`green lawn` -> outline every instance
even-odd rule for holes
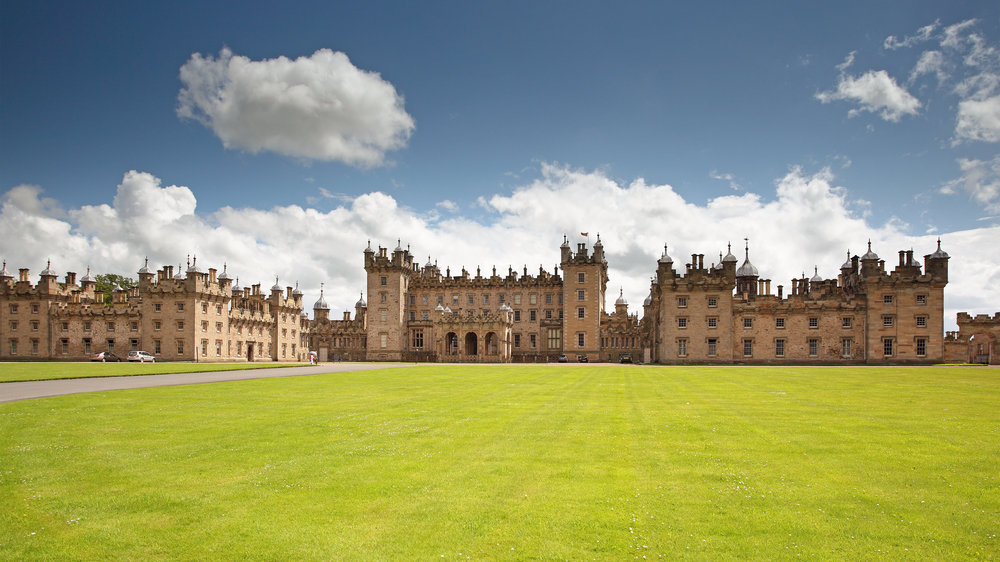
[[[960,368],[818,368],[577,366],[423,367],[74,395],[0,404],[0,560],[778,560],[997,560],[1000,542],[1000,370]]]
[[[189,362],[147,363],[132,363],[123,361],[119,363],[63,362],[8,362],[0,363],[0,383],[9,382],[99,377],[144,375],[172,373],[206,372],[300,366],[305,364],[293,363],[197,363]]]

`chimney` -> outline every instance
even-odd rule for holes
[[[698,269],[704,269],[704,264],[703,266],[704,259],[704,255],[702,254],[698,254]]]
[[[902,268],[905,264],[904,260],[905,258],[905,251],[901,250],[898,252],[899,262],[898,266]]]
[[[72,286],[76,284],[76,273],[72,272],[67,272],[66,279],[66,285],[68,286]]]
[[[778,285],[777,288],[777,295],[779,300],[783,299],[783,285]]]

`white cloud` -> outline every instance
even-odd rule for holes
[[[883,70],[875,71],[870,70],[857,77],[843,73],[853,61],[853,52],[842,65],[837,65],[841,70],[836,89],[818,93],[814,96],[823,103],[827,103],[838,100],[856,101],[861,108],[849,110],[849,116],[856,116],[862,111],[876,112],[886,121],[896,122],[904,115],[917,115],[922,104]]]
[[[985,162],[979,160],[962,158],[957,160],[963,173],[962,177],[947,183],[941,190],[943,194],[954,194],[964,190],[970,198],[986,208],[989,213],[1000,214],[1000,154],[991,161]]]
[[[0,201],[4,206],[8,203],[23,209],[33,214],[40,216],[56,218],[65,216],[65,212],[54,198],[40,197],[43,189],[37,185],[21,184],[9,190]]]
[[[948,80],[949,76],[946,61],[944,55],[941,51],[934,50],[930,50],[922,53],[917,63],[912,71],[908,80],[910,84],[914,83],[917,78],[925,74],[934,74],[937,78],[939,84],[943,83]]]
[[[204,217],[196,214],[194,194],[187,187],[162,187],[157,177],[135,172],[126,174],[111,205],[96,205],[70,210],[64,219],[47,216],[38,190],[4,194],[0,219],[0,252],[12,268],[31,267],[35,276],[49,257],[57,271],[116,272],[134,276],[147,254],[153,267],[183,262],[188,254],[197,255],[201,268],[228,266],[243,286],[264,282],[269,288],[276,274],[284,287],[300,281],[309,308],[316,299],[320,283],[326,283],[326,296],[334,309],[350,309],[366,285],[361,252],[369,243],[395,248],[398,239],[424,262],[425,255],[457,274],[463,266],[473,272],[481,265],[486,276],[494,265],[504,275],[509,267],[536,273],[540,264],[551,272],[558,259],[563,233],[575,244],[583,231],[602,238],[608,257],[612,287],[622,287],[634,311],[646,296],[657,258],[666,242],[680,271],[693,253],[705,253],[706,265],[718,261],[717,253],[732,239],[735,253],[741,254],[742,237],[750,237],[750,258],[774,288],[818,264],[821,275],[835,277],[848,249],[862,254],[866,240],[892,265],[896,250],[914,248],[919,256],[934,250],[934,237],[908,235],[903,224],[872,225],[851,210],[855,205],[844,188],[835,186],[829,168],[810,175],[795,167],[776,181],[773,194],[744,193],[716,198],[701,206],[686,201],[668,185],[650,185],[640,178],[625,186],[598,172],[541,163],[541,177],[506,195],[496,195],[480,204],[492,211],[493,222],[485,223],[457,215],[438,221],[401,206],[389,195],[377,192],[362,195],[328,212],[293,205],[265,210],[227,207]],[[1000,289],[1000,226],[944,234],[944,249],[953,255],[951,281],[946,292],[946,322],[952,326],[956,311],[993,312]],[[994,175],[1000,163],[967,162],[968,174],[992,165]]]
[[[444,200],[437,203],[436,202],[436,206],[443,209],[453,213],[458,212],[459,206],[454,202],[450,200]]]
[[[293,60],[283,57],[259,61],[232,54],[229,49],[223,49],[217,58],[195,54],[180,68],[180,78],[185,87],[179,92],[177,113],[180,117],[195,119],[211,129],[227,147],[256,152],[264,150],[303,159],[338,160],[357,167],[383,166],[386,152],[404,147],[415,127],[413,119],[403,108],[404,102],[393,86],[378,74],[356,68],[344,53],[322,49],[309,56]]]
[[[910,47],[918,43],[931,39],[936,28],[940,25],[940,21],[938,20],[933,23],[924,27],[920,28],[916,34],[912,36],[908,36],[902,41],[897,40],[894,36],[890,36],[885,39],[883,46],[887,49],[893,50],[905,47]]]
[[[956,136],[963,139],[991,142],[1000,142],[1000,94],[983,100],[967,99],[960,102],[957,117]]]
[[[733,190],[739,190],[743,188],[734,180],[734,175],[727,173],[721,174],[716,170],[712,170],[709,174],[709,178],[724,180],[729,182],[730,186]]]

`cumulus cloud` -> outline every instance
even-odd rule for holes
[[[437,203],[436,202],[436,206],[447,211],[454,213],[458,211],[459,209],[458,205],[454,202],[450,200],[444,200]]]
[[[859,76],[853,76],[846,73],[847,68],[853,64],[855,54],[852,52],[841,65],[837,67],[840,71],[837,87],[833,90],[816,93],[815,97],[823,103],[841,100],[857,102],[861,107],[849,111],[849,116],[854,117],[862,111],[878,113],[881,118],[887,121],[896,122],[904,115],[917,115],[921,106],[920,101],[901,86],[884,70],[875,71],[870,70]]]
[[[961,138],[989,142],[1000,142],[1000,94],[983,100],[969,99],[959,102],[956,130],[956,135]]]
[[[536,274],[540,265],[551,272],[559,259],[558,247],[566,233],[574,244],[588,231],[593,243],[599,233],[608,256],[611,288],[621,287],[636,311],[649,289],[649,279],[665,242],[681,271],[692,253],[706,254],[706,265],[716,262],[730,240],[735,254],[742,255],[742,238],[750,238],[750,258],[774,287],[818,265],[821,275],[835,277],[848,249],[861,254],[868,239],[891,265],[896,250],[914,248],[919,256],[935,249],[933,236],[911,236],[898,221],[873,226],[854,211],[846,189],[836,186],[829,168],[810,174],[796,167],[775,182],[773,193],[744,193],[715,198],[702,206],[687,201],[668,185],[651,185],[638,178],[625,186],[601,173],[542,163],[540,177],[504,195],[498,194],[481,203],[491,214],[488,223],[455,214],[438,221],[399,205],[392,196],[378,192],[361,195],[327,212],[295,205],[265,209],[227,207],[202,217],[196,213],[193,191],[185,187],[163,187],[157,177],[137,172],[126,174],[112,203],[71,209],[64,218],[49,217],[40,201],[41,190],[4,194],[0,219],[0,251],[12,267],[31,267],[35,276],[49,257],[58,271],[117,272],[133,276],[148,254],[151,266],[182,263],[188,254],[197,255],[201,268],[227,266],[244,286],[280,277],[282,287],[299,281],[309,308],[318,296],[319,283],[326,283],[326,297],[334,309],[351,309],[365,283],[362,251],[369,243],[394,248],[398,240],[423,262],[423,255],[458,274],[463,268],[506,274],[509,268]],[[1000,227],[989,227],[943,235],[945,248],[953,257],[945,321],[953,326],[956,311],[993,312],[992,295],[1000,293]],[[968,162],[969,174],[985,166],[1000,167],[1000,163]]]
[[[342,162],[363,168],[384,165],[386,152],[404,147],[415,127],[414,120],[404,109],[404,101],[393,86],[378,74],[356,68],[344,53],[322,48],[310,56],[291,60],[284,57],[255,61],[224,48],[217,58],[196,53],[180,68],[180,78],[184,85],[178,96],[177,114],[182,118],[195,119],[213,131],[227,148],[241,149],[254,153],[265,150],[297,158]]]
[[[965,192],[970,198],[986,208],[987,212],[1000,215],[1000,156],[996,156],[992,161],[986,162],[974,159],[960,158],[958,162],[963,174],[960,178],[948,182],[941,190],[943,193],[950,194]]]

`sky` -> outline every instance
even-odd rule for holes
[[[365,286],[362,251],[366,246],[407,247],[420,260],[459,270],[554,270],[564,234],[574,244],[601,235],[609,264],[609,298],[621,291],[638,313],[665,243],[679,270],[697,252],[711,264],[730,242],[741,259],[748,238],[750,259],[774,286],[805,274],[834,278],[847,255],[873,249],[893,267],[899,249],[931,254],[939,239],[951,258],[945,309],[946,328],[954,329],[956,312],[1000,312],[1000,2],[880,2],[798,3],[536,2],[482,3],[310,2],[114,3],[0,2],[0,254],[10,269],[54,270],[134,275],[147,256],[154,270],[196,256],[200,267],[225,267],[244,284],[301,285],[310,308],[322,285],[332,309],[350,310]]]

